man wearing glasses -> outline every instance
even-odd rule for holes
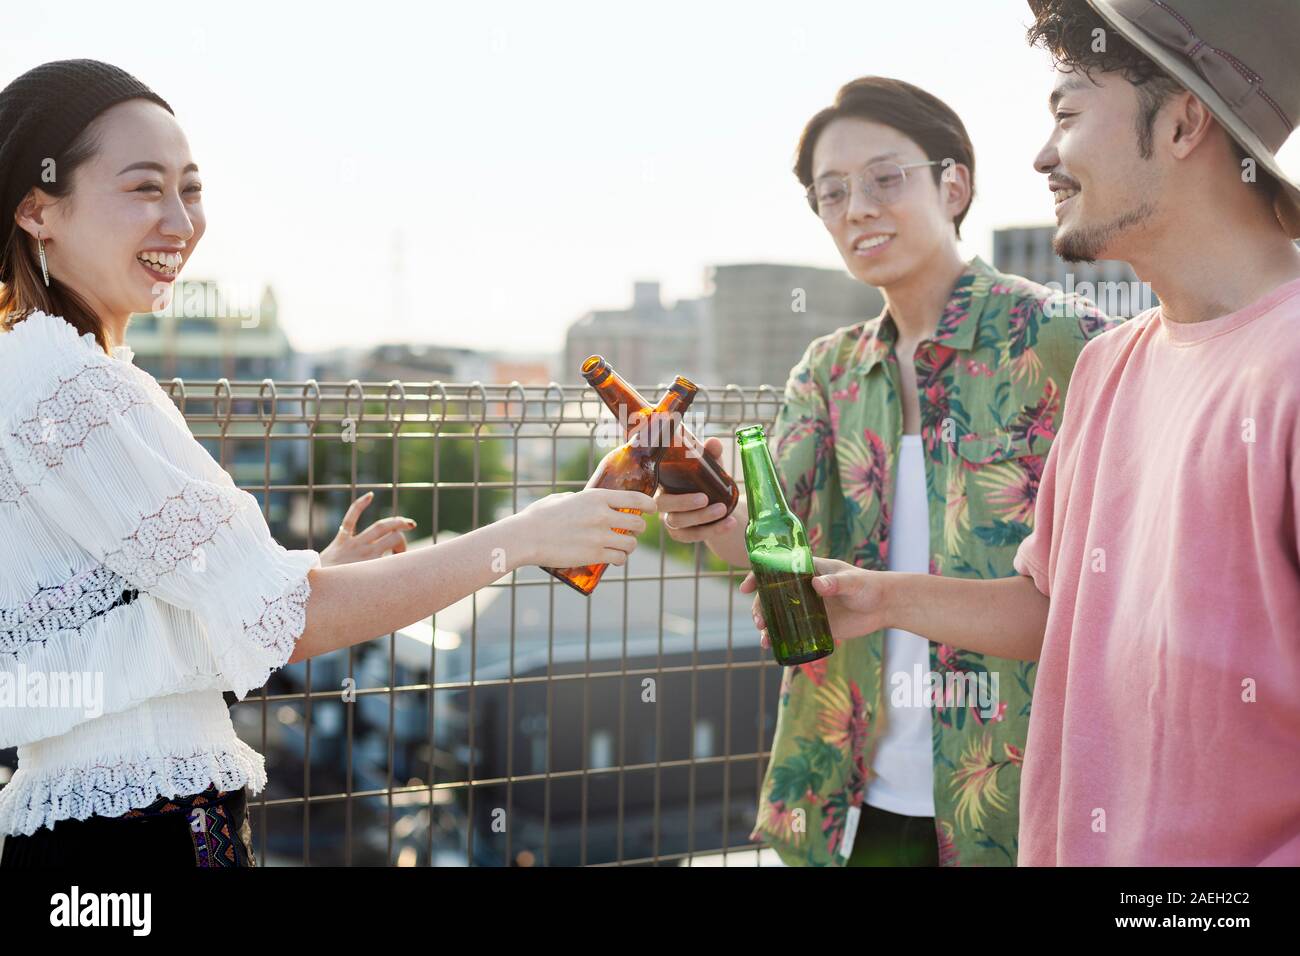
[[[1243,6],[1212,0],[1029,0],[1035,19],[1029,37],[1052,52],[1058,72],[1048,101],[1055,123],[1034,164],[1056,196],[1056,252],[1068,260],[1122,259],[1150,281],[1162,304],[1089,343],[1079,358],[1066,416],[1042,474],[1034,531],[1017,549],[1014,577],[996,581],[958,581],[926,575],[881,573],[819,558],[813,587],[825,597],[833,631],[841,639],[895,625],[974,651],[1039,662],[1021,789],[1020,862],[1026,865],[1299,865],[1300,853],[1300,483],[1300,187],[1277,161],[1277,152],[1300,120],[1300,69],[1294,55],[1300,8],[1293,0],[1262,0]]]
[[[802,131],[794,172],[853,277],[881,289],[887,306],[881,315],[815,340],[791,374],[773,432],[774,456],[789,503],[805,524],[814,553],[865,568],[972,578],[1009,577],[1017,544],[1030,533],[1040,475],[1060,421],[1074,361],[1086,342],[1115,324],[1091,305],[959,255],[959,231],[974,194],[974,150],[961,121],[946,104],[915,86],[891,78],[867,77],[849,83]],[[861,640],[842,641],[830,658],[785,670],[778,723],[752,838],[770,842],[788,865],[1015,865],[1017,806],[1035,664],[958,650],[899,629],[880,629]],[[734,567],[748,566],[741,509],[724,519],[691,495],[659,494],[669,533],[678,541],[702,541]]]

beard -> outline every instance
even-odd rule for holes
[[[1154,214],[1154,205],[1149,201],[1144,201],[1135,208],[1106,224],[1098,226],[1082,226],[1072,230],[1059,229],[1053,239],[1053,250],[1063,260],[1070,263],[1084,262],[1093,263],[1109,245],[1126,231],[1149,219]]]

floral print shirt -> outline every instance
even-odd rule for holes
[[[1032,530],[1035,498],[1047,453],[1059,427],[1074,361],[1087,341],[1117,324],[1086,301],[999,271],[974,258],[956,284],[933,336],[915,350],[930,527],[930,574],[986,579],[1011,576],[1017,546]],[[771,437],[777,468],[790,507],[803,522],[814,554],[887,571],[891,506],[903,425],[895,325],[887,313],[814,340],[791,373]],[[862,807],[891,684],[882,669],[883,630],[837,643],[835,653],[816,662],[784,669],[777,726],[751,840],[769,842],[788,865],[845,865],[841,849],[851,809]],[[935,836],[942,865],[1014,865],[1016,861],[1019,786],[1036,664],[982,655],[931,642],[929,665],[938,689],[933,711]],[[994,703],[964,694],[977,679],[995,693]]]

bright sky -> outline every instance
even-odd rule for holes
[[[964,226],[966,253],[990,257],[994,227],[1051,221],[1051,195],[1030,163],[1049,130],[1050,61],[1024,42],[1025,0],[933,0],[928,4],[703,0],[441,3],[409,2],[321,3],[194,0],[165,15],[87,0],[15,6],[0,53],[0,84],[47,59],[93,56],[132,71],[173,104],[203,176],[208,231],[186,274],[255,289],[272,282],[292,341],[303,350],[408,339],[484,348],[558,350],[568,324],[588,309],[624,307],[636,279],[659,279],[667,300],[701,295],[706,265],[750,260],[843,267],[789,169],[801,126],[850,78],[872,73],[905,78],[940,96],[962,116],[977,147],[977,200]],[[403,280],[395,282],[394,250],[400,241]]]

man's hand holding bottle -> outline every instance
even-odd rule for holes
[[[884,577],[880,572],[872,572],[835,559],[814,557],[813,588],[824,601],[832,634],[837,641],[866,635],[885,626],[882,622],[885,592]],[[743,593],[753,593],[752,617],[764,648],[770,645],[757,588],[756,577],[751,570],[738,589]]]
[[[654,496],[666,530],[673,540],[685,543],[705,542],[715,554],[732,566],[748,566],[748,556],[745,544],[745,525],[743,517],[748,513],[743,497],[733,512],[725,517],[726,507],[722,504],[708,505],[708,497],[702,493],[672,494],[660,487]],[[712,437],[703,442],[705,453],[720,461],[723,445],[718,437]]]

